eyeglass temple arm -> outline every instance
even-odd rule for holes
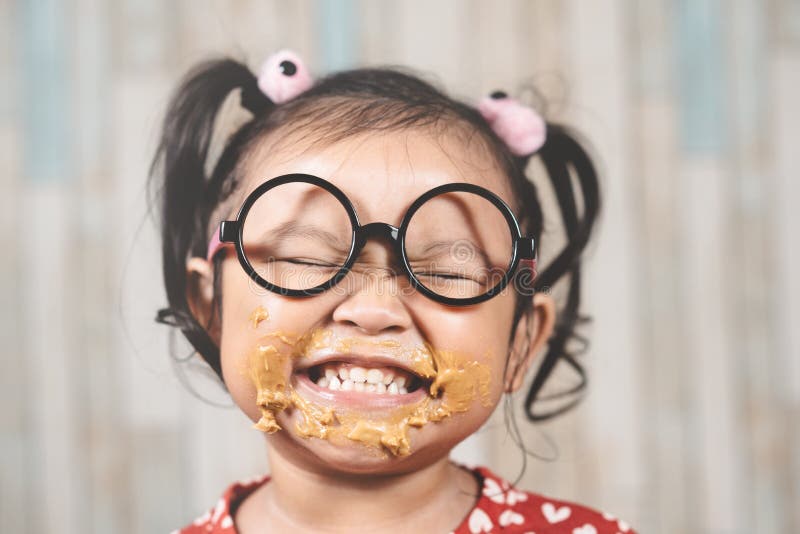
[[[535,270],[537,261],[536,258],[536,252],[535,239],[532,237],[524,237],[524,236],[518,239],[518,252],[520,256],[520,263],[521,265]]]
[[[238,234],[238,228],[237,221],[222,221],[219,227],[219,231],[213,234],[208,246],[206,259],[210,262],[219,250],[220,250],[227,244],[235,242]]]

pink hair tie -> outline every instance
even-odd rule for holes
[[[206,260],[209,262],[211,262],[218,251],[222,249],[226,245],[220,239],[218,230],[215,230],[208,246]]]
[[[261,66],[258,77],[258,88],[276,105],[289,101],[310,88],[314,84],[311,75],[298,55],[291,50],[283,49],[269,56]]]
[[[546,137],[546,124],[542,117],[533,109],[520,103],[501,91],[495,91],[489,97],[485,97],[478,103],[478,110],[490,125],[493,130],[506,144],[515,156],[528,156],[534,153],[544,144]]]

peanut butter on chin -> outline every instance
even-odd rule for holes
[[[247,371],[256,391],[256,401],[262,416],[253,427],[267,433],[272,433],[282,429],[276,418],[277,413],[287,409],[299,411],[303,417],[295,425],[296,434],[304,438],[318,438],[341,444],[352,442],[360,443],[382,456],[405,456],[411,452],[409,429],[422,427],[430,422],[438,422],[456,413],[467,411],[477,397],[485,407],[491,406],[490,391],[490,369],[488,365],[461,356],[452,351],[437,350],[429,346],[407,349],[399,343],[389,340],[371,342],[359,339],[333,339],[332,331],[315,330],[304,336],[280,332],[272,332],[262,336],[247,358]],[[379,344],[383,353],[396,351],[409,363],[417,374],[431,381],[427,396],[417,403],[399,407],[380,413],[361,413],[351,408],[339,410],[319,405],[303,397],[294,390],[289,380],[292,368],[291,359],[308,351],[331,347],[338,352],[349,352],[353,345]]]

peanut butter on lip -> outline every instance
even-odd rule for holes
[[[459,355],[452,351],[437,350],[430,346],[409,349],[392,340],[374,341],[359,339],[333,339],[332,331],[314,330],[303,336],[280,332],[273,332],[263,335],[249,355],[247,363],[249,376],[256,389],[256,401],[262,416],[253,428],[272,434],[281,428],[276,419],[276,414],[284,410],[297,410],[303,417],[294,426],[300,437],[324,439],[336,443],[357,442],[383,456],[405,456],[411,453],[409,434],[410,428],[420,428],[431,422],[438,422],[454,414],[467,411],[477,397],[484,406],[491,406],[490,391],[490,369],[488,365]],[[309,352],[331,347],[338,352],[351,352],[354,345],[379,345],[383,352],[395,353],[410,365],[415,373],[431,381],[427,396],[418,402],[389,410],[379,415],[375,413],[361,413],[352,409],[337,410],[310,401],[295,391],[289,380],[292,368],[291,360]],[[257,315],[258,307],[251,315],[251,320]]]

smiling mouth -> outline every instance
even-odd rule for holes
[[[427,390],[430,385],[431,381],[403,368],[385,363],[371,364],[355,364],[351,362],[332,360],[298,370],[297,374],[305,377],[319,388],[332,392],[347,392],[360,393],[372,396],[401,396],[411,394],[421,389]]]
[[[272,433],[282,429],[275,416],[284,410],[289,410],[287,417],[294,418],[297,410],[295,429],[299,437],[361,443],[397,457],[410,454],[410,431],[468,410],[478,394],[485,407],[491,404],[489,396],[490,368],[477,360],[468,360],[451,351],[436,351],[427,346],[395,352],[402,348],[399,343],[387,340],[379,344],[381,348],[393,351],[350,352],[348,342],[329,348],[330,343],[317,340],[291,352],[278,350],[273,344],[261,343],[251,363],[251,375],[257,390],[257,403],[262,415],[255,427],[263,432]],[[290,337],[276,334],[279,340],[288,345],[297,345]]]

